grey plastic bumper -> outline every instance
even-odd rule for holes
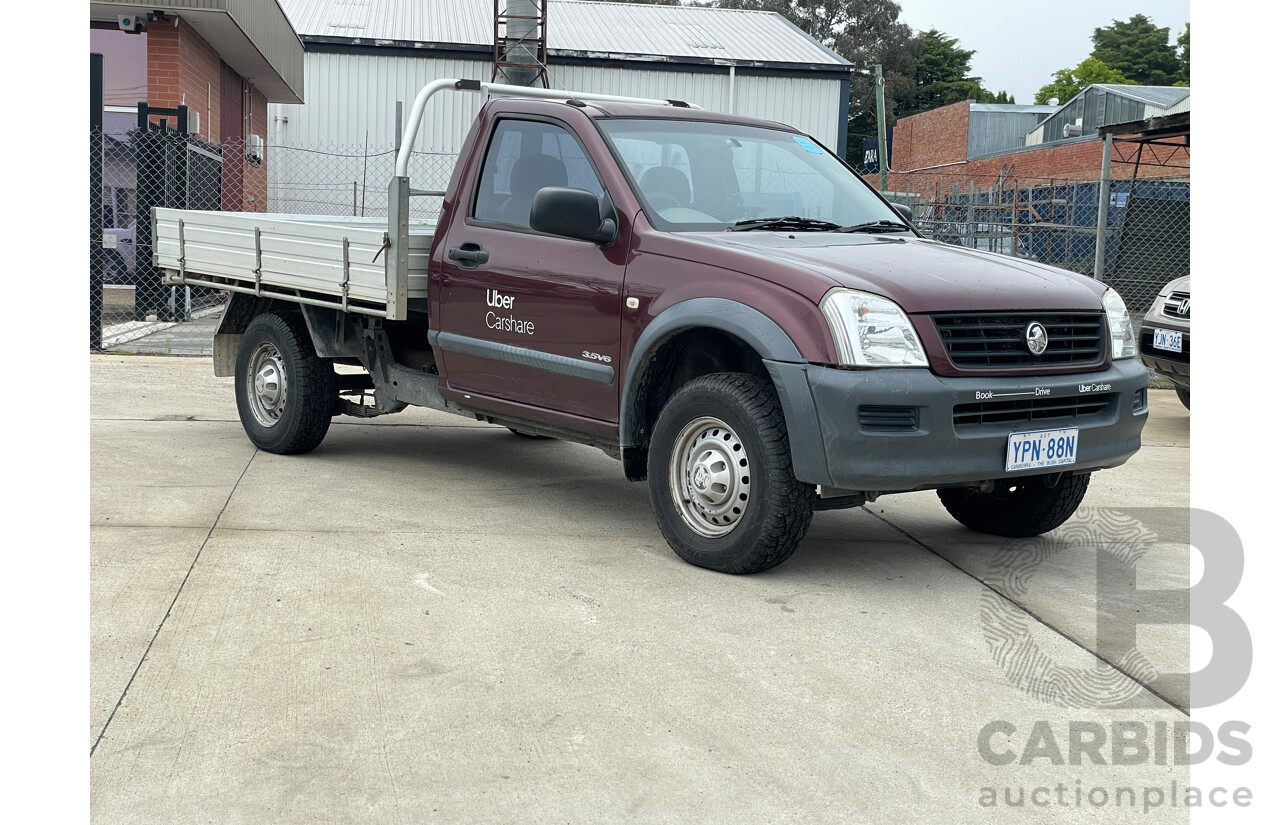
[[[1138,395],[1148,384],[1148,370],[1135,358],[1116,362],[1103,372],[1054,376],[958,378],[940,377],[923,369],[843,370],[806,364],[766,362],[782,400],[792,447],[793,469],[800,480],[855,491],[903,491],[1056,471],[1040,469],[1007,474],[1004,467],[1009,433],[1080,427],[1077,461],[1067,470],[1082,472],[1119,466],[1139,449],[1147,412],[1144,395]],[[1055,419],[957,427],[953,422],[953,407],[977,401],[984,392],[993,396],[1038,390],[1040,398],[1057,399],[1102,393],[1115,394],[1114,400],[1103,412],[1075,419]],[[918,427],[910,432],[869,431],[860,424],[858,407],[866,405],[918,407]]]
[[[1190,389],[1190,362],[1185,356],[1181,359],[1170,357],[1164,357],[1160,352],[1148,346],[1155,327],[1149,325],[1145,325],[1140,328],[1139,339],[1144,350],[1139,353],[1139,358],[1146,366],[1168,379],[1176,386],[1186,389]],[[1190,337],[1189,331],[1184,331],[1185,340],[1189,343]]]

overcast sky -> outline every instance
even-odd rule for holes
[[[983,78],[983,86],[993,92],[1004,90],[1015,96],[1018,103],[1033,103],[1036,90],[1050,81],[1053,71],[1075,66],[1091,53],[1093,29],[1109,25],[1114,19],[1126,20],[1139,13],[1147,15],[1159,27],[1169,27],[1172,41],[1190,18],[1190,0],[963,0],[898,0],[902,8],[901,20],[920,32],[936,28],[959,40],[960,47],[977,51],[972,60],[972,73]]]

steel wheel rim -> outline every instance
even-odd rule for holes
[[[686,424],[676,438],[670,461],[669,484],[673,501],[685,524],[697,534],[706,538],[717,538],[732,532],[740,523],[750,501],[751,469],[745,446],[735,432],[720,419],[705,415]]]
[[[249,359],[247,374],[247,398],[250,411],[258,424],[267,428],[275,426],[279,421],[288,397],[288,383],[282,355],[276,346],[267,341],[258,345]]]

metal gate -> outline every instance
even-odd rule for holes
[[[169,321],[187,320],[193,311],[221,301],[221,294],[213,290],[185,287],[166,287],[161,282],[162,272],[152,265],[152,230],[150,218],[153,207],[220,210],[222,205],[222,149],[188,133],[188,111],[184,105],[171,110],[139,104],[137,128],[133,140],[137,155],[137,208],[135,286],[135,320],[154,319]],[[176,118],[177,128],[169,128],[168,117]],[[151,121],[156,115],[163,117],[158,124]]]

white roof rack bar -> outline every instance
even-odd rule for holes
[[[396,163],[395,175],[399,177],[407,177],[409,159],[423,118],[428,100],[437,93],[443,91],[460,91],[503,96],[542,99],[598,101],[687,107],[697,109],[702,107],[678,101],[622,96],[491,83],[473,80],[451,79],[441,79],[432,82],[422,88],[416,97],[407,121]]]

